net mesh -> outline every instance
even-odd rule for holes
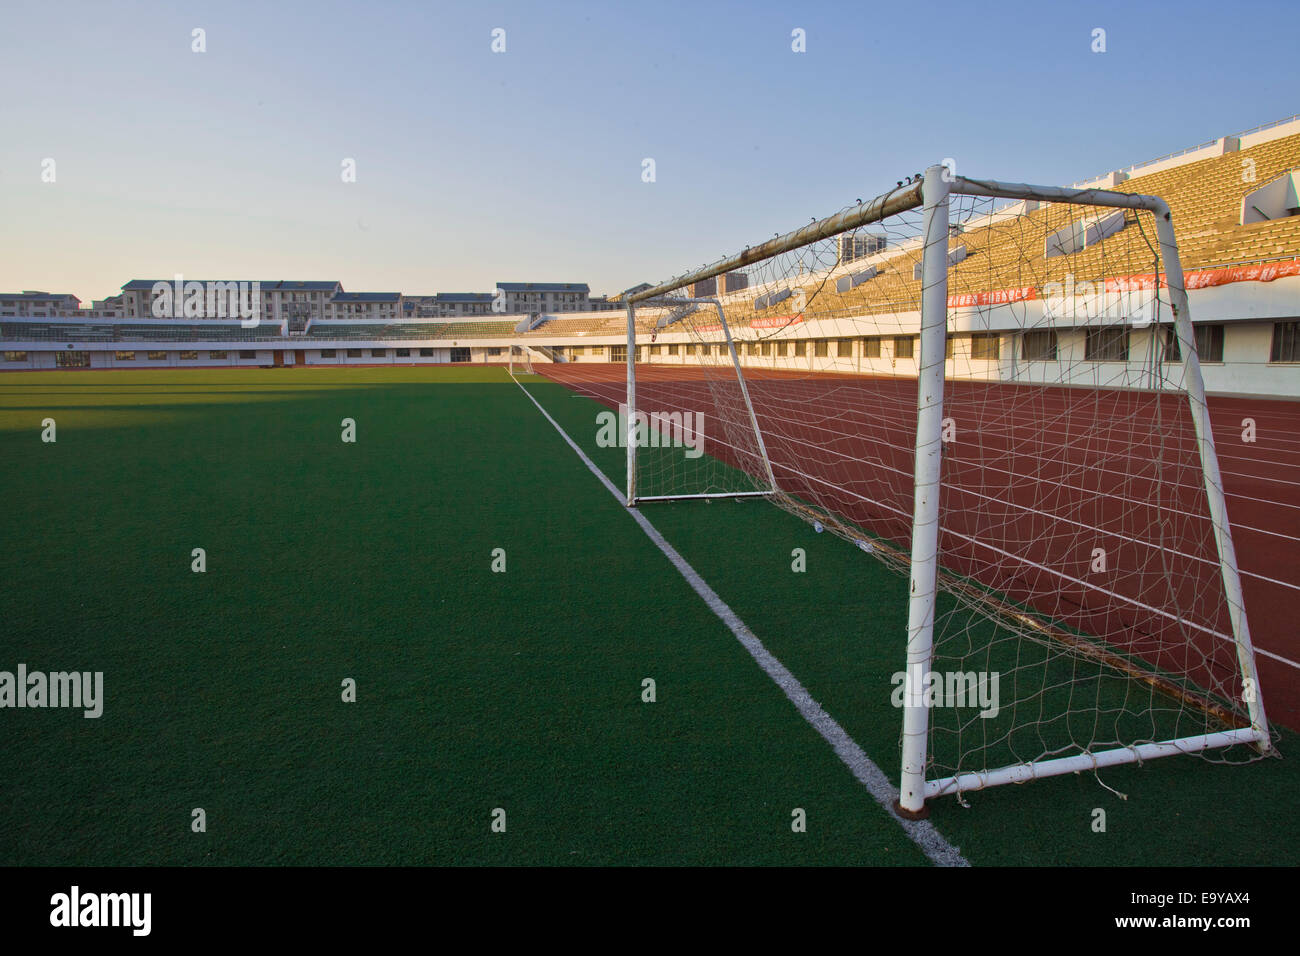
[[[937,778],[1250,725],[1201,466],[1151,213],[1058,203],[1018,203],[956,195],[951,198],[938,600],[930,674],[919,675],[932,700],[927,777]],[[636,491],[641,497],[771,491],[772,502],[847,539],[902,574],[908,572],[913,500],[922,261],[921,211],[917,208],[637,306],[637,408],[647,414],[652,447],[639,448]],[[703,454],[674,441],[673,413],[696,422]],[[1207,752],[1212,759],[1253,760],[1254,749],[1239,747]]]

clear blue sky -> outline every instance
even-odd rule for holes
[[[952,156],[963,174],[1064,184],[1300,112],[1295,3],[873,2],[481,2],[3,2],[0,18],[0,291],[33,288],[103,298],[131,278],[339,279],[349,291],[488,291],[496,281],[587,281],[597,293],[667,277],[882,191],[907,174]],[[191,53],[193,28],[206,29],[207,53]],[[507,52],[491,53],[491,30],[505,28]],[[1089,50],[1095,27],[1107,30],[1107,53]],[[357,183],[339,178],[345,156],[357,160]],[[806,30],[807,53],[790,51],[794,28]],[[657,182],[640,181],[644,157],[656,160]],[[41,162],[55,159],[57,182],[41,183]]]

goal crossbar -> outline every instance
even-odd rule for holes
[[[625,292],[626,302],[633,305],[664,296],[674,291],[807,245],[921,206],[921,181],[910,184],[885,193],[870,202],[819,220],[753,247],[748,247],[738,254],[643,290]]]

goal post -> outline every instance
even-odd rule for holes
[[[850,542],[908,579],[908,615],[890,700],[900,711],[898,809],[923,816],[929,798],[1187,752],[1229,762],[1256,759],[1271,746],[1177,244],[1168,206],[1158,197],[969,179],[936,165],[893,190],[697,270],[626,293],[627,501],[760,496]],[[694,418],[705,454],[697,458],[649,446],[639,414]]]
[[[931,167],[925,172],[923,197],[921,303],[918,379],[908,621],[905,673],[925,673],[930,670],[938,576],[940,478],[942,467],[942,428],[947,329],[949,193],[947,168]],[[913,688],[904,698],[902,739],[900,807],[908,813],[921,811],[924,789],[929,718],[925,698]]]

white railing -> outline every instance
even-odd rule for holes
[[[1216,138],[1209,141],[1153,159],[1121,168],[1117,171],[1131,178],[1135,171],[1208,148],[1216,144],[1220,138]],[[1239,139],[1254,133],[1281,126],[1300,119],[1300,113],[1254,127],[1232,135],[1230,138]],[[1070,184],[1069,188],[1080,188],[1103,179],[1110,175],[1110,172]]]

